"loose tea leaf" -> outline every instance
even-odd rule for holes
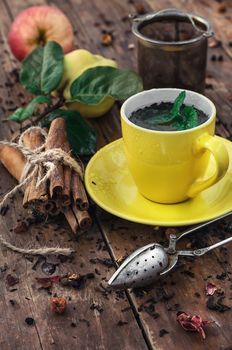
[[[17,109],[16,110],[9,118],[10,120],[21,123],[22,122],[31,117],[34,113],[38,104],[45,103],[49,105],[51,103],[51,99],[49,97],[42,95],[40,95],[31,100],[30,103],[24,108],[21,107]]]
[[[62,47],[56,42],[50,41],[43,47],[38,48],[32,51],[26,58],[23,62],[20,74],[20,81],[25,88],[32,93],[36,95],[44,94],[48,94],[57,88],[61,81],[63,73],[63,62],[64,56]]]
[[[137,74],[132,71],[128,70],[123,70],[112,67],[106,66],[99,66],[87,70],[72,83],[70,90],[72,98],[68,101],[72,102],[76,101],[91,105],[95,105],[101,102],[105,97],[110,96],[117,100],[122,100],[126,99],[136,93],[142,91],[143,87],[141,78]]]

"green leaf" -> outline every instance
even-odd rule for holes
[[[58,117],[63,117],[66,121],[66,128],[69,142],[74,153],[78,155],[90,155],[96,152],[96,134],[95,129],[89,126],[85,119],[81,117],[80,113],[78,111],[64,110],[58,109],[53,112],[49,114],[45,121],[43,121],[43,126],[49,126],[52,121]]]
[[[21,107],[16,110],[9,118],[10,120],[21,123],[22,122],[27,119],[31,117],[34,113],[38,104],[45,103],[49,105],[51,104],[51,100],[49,97],[42,95],[36,97],[26,106],[28,107],[23,108]]]
[[[185,129],[188,129],[196,127],[198,124],[198,115],[196,109],[192,106],[186,106],[183,110],[183,112],[182,112],[185,118]]]
[[[186,129],[185,125],[185,121],[183,116],[181,115],[179,115],[174,121],[172,125],[173,128],[178,131],[184,130]]]
[[[171,114],[175,117],[180,113],[180,110],[186,96],[186,92],[184,91],[182,91],[177,97],[175,100],[171,110]]]
[[[150,124],[158,124],[160,125],[170,123],[174,121],[180,114],[180,111],[183,103],[186,96],[186,92],[184,91],[182,91],[177,97],[174,102],[172,107],[170,111],[168,111],[157,113],[152,117],[147,120]],[[178,121],[177,120],[176,125],[179,125],[178,128],[180,128],[180,126]]]
[[[165,124],[169,123],[176,117],[171,114],[168,114],[168,112],[164,113],[158,113],[154,116],[146,120],[150,124],[156,125],[157,124],[161,125],[159,124]]]
[[[60,83],[63,75],[63,60],[64,56],[62,47],[56,42],[50,41],[43,47],[37,48],[30,53],[23,61],[21,70],[20,75],[20,81],[25,88],[32,93],[36,95],[44,94],[48,94],[52,91],[56,89]]]
[[[106,96],[110,96],[117,100],[124,100],[136,93],[142,91],[143,87],[141,78],[134,72],[129,70],[123,70],[112,67],[106,66],[98,66],[87,70],[76,79],[72,84],[70,90],[72,98],[68,101],[76,101],[91,105],[95,105],[101,102]]]

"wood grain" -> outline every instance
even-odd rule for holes
[[[62,245],[75,247],[76,253],[73,261],[58,263],[55,274],[61,274],[69,272],[85,273],[94,272],[96,278],[87,281],[86,287],[79,291],[53,285],[52,295],[65,296],[68,301],[67,314],[57,317],[49,311],[49,293],[39,289],[34,277],[45,276],[41,268],[44,261],[38,263],[36,270],[32,270],[33,262],[3,250],[0,257],[0,303],[2,312],[0,316],[0,349],[7,349],[120,349],[187,349],[191,347],[195,350],[212,349],[223,350],[232,348],[231,331],[231,310],[221,313],[206,308],[207,297],[204,292],[205,282],[212,281],[224,290],[225,296],[224,303],[231,306],[231,271],[232,259],[229,253],[230,249],[221,249],[192,261],[183,258],[178,269],[164,281],[138,294],[128,291],[122,295],[114,293],[108,294],[102,289],[113,272],[115,267],[108,268],[99,261],[112,258],[117,265],[117,260],[130,253],[135,249],[150,242],[159,241],[165,244],[165,228],[157,228],[131,223],[117,218],[98,209],[94,228],[76,242],[63,222],[49,223],[41,228],[35,227],[27,233],[15,236],[13,232],[8,233],[10,238],[23,246],[29,241],[37,245],[58,243]],[[232,135],[231,114],[232,107],[231,90],[232,66],[230,54],[231,24],[232,9],[229,1],[190,0],[138,1],[119,1],[54,0],[47,3],[58,5],[70,19],[75,30],[75,45],[117,60],[120,66],[126,68],[136,68],[136,49],[129,49],[129,44],[135,44],[126,15],[138,11],[138,5],[144,5],[144,11],[173,7],[190,10],[207,17],[212,23],[218,39],[222,41],[222,46],[209,49],[207,72],[207,86],[206,93],[214,102],[218,110],[217,133],[231,140]],[[34,0],[20,2],[16,0],[4,1],[0,5],[1,32],[2,48],[0,56],[2,63],[0,70],[1,79],[0,88],[2,103],[0,109],[1,120],[5,119],[12,109],[28,100],[29,96],[15,80],[11,71],[18,65],[10,53],[6,41],[11,21],[18,12],[30,5],[35,4]],[[99,148],[121,136],[119,116],[120,104],[116,104],[107,115],[90,122],[97,130]],[[203,342],[196,333],[187,333],[176,323],[176,311],[180,309],[187,312],[200,314],[205,319],[214,319],[218,325],[210,326],[206,329],[207,337]],[[209,244],[231,234],[231,230],[226,222],[211,226],[207,232],[202,231],[196,236],[184,240],[177,245],[183,248],[189,247],[188,243],[194,241]],[[17,221],[21,202],[18,198],[6,218],[9,229]],[[0,187],[3,193],[15,183],[1,167]],[[6,276],[10,273],[19,277],[16,291],[10,292],[6,285]],[[102,31],[110,31],[113,36],[113,45],[106,47],[101,44]],[[13,124],[1,123],[0,134],[1,138],[7,138],[14,129]],[[28,315],[35,319],[35,326],[29,327],[23,322]],[[212,55],[223,56],[223,62],[211,61]],[[151,300],[156,300],[154,312],[147,313],[146,305],[152,310]],[[223,15],[219,10],[221,3],[226,3],[226,11]],[[103,312],[90,309],[93,304],[104,308]],[[160,338],[160,329],[167,329],[168,333]],[[224,280],[217,279],[222,273],[226,273]],[[118,321],[129,322],[119,327]],[[38,0],[36,4],[44,4],[46,0]],[[165,300],[164,290],[167,298],[174,294],[169,300]],[[4,263],[8,266],[4,272]],[[9,300],[15,300],[15,306]],[[90,327],[84,319],[90,322]],[[10,82],[11,86],[4,85]]]

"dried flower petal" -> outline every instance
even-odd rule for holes
[[[202,339],[205,339],[206,335],[205,336],[204,328],[206,325],[214,323],[216,321],[206,320],[203,321],[201,317],[197,315],[191,315],[181,311],[180,310],[177,314],[177,321],[182,327],[184,329],[187,331],[190,331],[197,332],[201,335]]]
[[[42,288],[47,289],[51,288],[52,284],[55,283],[59,283],[60,281],[60,276],[53,276],[49,277],[45,277],[39,278],[37,276],[36,280],[41,286]]]
[[[14,233],[18,234],[23,233],[28,231],[28,226],[25,222],[21,222],[19,223],[15,226],[13,230],[14,230]]]
[[[54,297],[50,299],[51,306],[51,310],[56,313],[60,314],[64,313],[67,304],[65,298],[61,297]]]
[[[216,290],[218,289],[216,285],[210,282],[207,282],[206,286],[205,287],[205,291],[207,296],[212,295],[216,292],[214,291],[218,291]]]

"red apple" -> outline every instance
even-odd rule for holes
[[[32,6],[19,13],[12,24],[8,38],[9,45],[14,55],[17,59],[22,60],[34,49],[39,46],[46,44],[47,41],[56,41],[62,46],[65,54],[66,53],[73,50],[73,30],[71,24],[68,19],[61,10],[54,6]]]

